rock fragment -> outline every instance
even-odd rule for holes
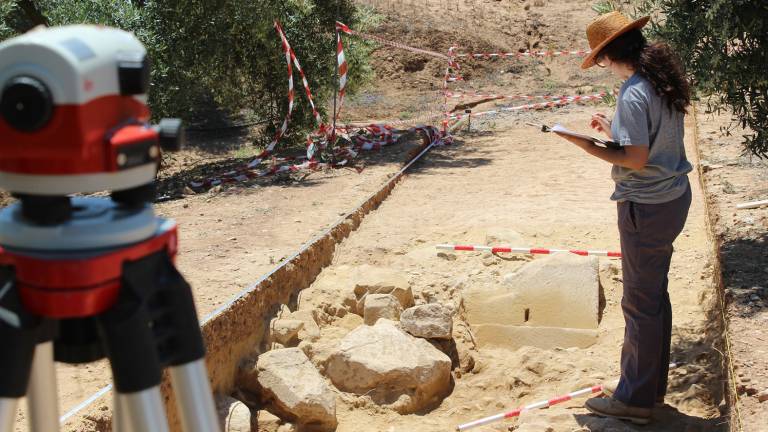
[[[217,397],[216,403],[220,421],[220,425],[223,432],[250,432],[252,423],[251,412],[249,408],[242,402],[230,396]]]
[[[402,414],[411,413],[436,404],[447,394],[450,384],[451,359],[428,342],[405,333],[389,320],[381,319],[372,326],[362,326],[354,330],[344,337],[339,344],[337,351],[332,354],[328,362],[326,373],[336,387],[343,391],[368,396],[377,404],[388,406]]]
[[[280,319],[272,321],[270,328],[270,337],[273,342],[276,342],[284,346],[289,346],[298,343],[298,337],[299,333],[304,327],[304,322],[299,320],[289,319]]]
[[[271,405],[270,410],[285,418],[295,422],[311,430],[322,431],[332,431],[337,427],[335,394],[304,353],[298,348],[287,348],[267,352],[259,356],[256,366],[258,382],[261,388],[264,400]]]
[[[364,323],[368,325],[373,325],[378,319],[383,318],[395,321],[399,320],[402,309],[402,307],[397,298],[390,294],[369,294],[365,297],[363,313]]]
[[[417,306],[405,310],[400,316],[401,327],[407,332],[414,336],[424,338],[447,339],[452,339],[452,334],[453,320],[449,309],[438,303],[431,303],[423,305]]]

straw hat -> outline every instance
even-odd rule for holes
[[[591,53],[586,57],[581,66],[583,70],[595,65],[595,59],[603,48],[613,40],[631,30],[641,28],[647,24],[650,18],[648,15],[632,22],[618,11],[615,11],[598,16],[586,29],[587,36],[591,50]]]

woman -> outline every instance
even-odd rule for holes
[[[612,178],[615,182],[615,190],[611,198],[617,202],[622,257],[623,289],[622,307],[625,319],[625,332],[621,358],[621,377],[617,386],[604,386],[607,397],[587,400],[586,407],[597,415],[619,418],[642,424],[649,423],[654,403],[662,403],[666,392],[671,336],[671,306],[668,293],[668,274],[674,241],[683,229],[691,202],[691,191],[687,175],[693,168],[686,158],[683,141],[684,119],[690,100],[689,88],[680,62],[665,43],[648,44],[640,30],[648,21],[648,16],[632,22],[617,11],[600,16],[587,27],[587,35],[592,51],[581,66],[585,69],[595,65],[609,69],[613,74],[625,80],[618,97],[613,121],[601,114],[594,114],[589,125],[622,146],[619,150],[600,147],[589,141],[561,135],[590,154],[613,164]]]

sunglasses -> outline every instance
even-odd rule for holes
[[[607,65],[607,59],[605,55],[600,55],[595,59],[595,63],[598,67],[603,68],[605,68]]]

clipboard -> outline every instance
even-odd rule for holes
[[[611,149],[621,149],[622,147],[619,143],[610,140],[606,140],[588,135],[575,132],[570,130],[559,124],[556,124],[551,127],[543,124],[525,123],[538,128],[543,132],[555,132],[587,140]]]

